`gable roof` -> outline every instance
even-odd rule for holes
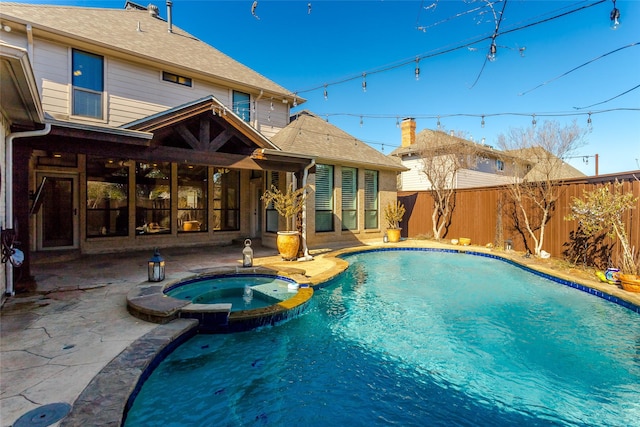
[[[190,77],[197,74],[202,78],[240,89],[258,91],[263,89],[266,95],[292,100],[293,93],[172,24],[172,32],[168,32],[168,23],[145,8],[118,9],[26,4],[3,2],[0,8],[0,16],[4,20],[11,20],[22,25],[31,24],[35,35],[54,40],[68,42],[74,40],[77,46],[87,48],[87,43],[109,50],[115,56],[119,56],[131,61],[137,60],[147,64],[152,63],[169,70],[180,70]],[[304,99],[297,97],[297,103],[303,103]]]
[[[531,170],[525,175],[525,179],[529,181],[536,181],[549,179],[556,180],[585,177],[586,175],[574,167],[570,165],[540,146],[505,151],[507,154],[528,161],[532,166]]]
[[[387,156],[307,110],[303,110],[292,117],[292,121],[275,135],[271,137],[271,141],[284,151],[293,153],[302,154],[315,157],[319,163],[323,162],[336,164],[373,167],[380,169],[399,171],[406,170],[396,158],[392,158]]]

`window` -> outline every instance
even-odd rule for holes
[[[497,171],[504,171],[504,162],[501,160],[497,159],[496,162],[496,167]]]
[[[207,214],[207,167],[191,165],[178,164],[178,213],[177,224],[179,232],[189,232],[208,231]]]
[[[357,221],[357,168],[342,167],[342,230],[357,230],[358,226]]]
[[[333,166],[329,165],[318,164],[316,169],[315,217],[316,223],[315,232],[329,231],[333,231]]]
[[[118,236],[127,236],[129,232],[128,191],[129,166],[125,163],[111,159],[88,156],[86,165],[87,177],[87,208],[86,231],[87,237]]]
[[[231,170],[224,168],[218,168],[214,170],[213,179],[213,211],[214,221],[212,226],[214,230],[227,231],[240,229],[240,208],[239,204],[240,194],[240,173],[236,170]]]
[[[241,118],[246,122],[250,122],[250,95],[246,93],[241,92],[233,91],[233,111]]]
[[[171,232],[171,195],[170,191],[171,173],[171,167],[170,163],[162,162],[164,163],[136,163],[136,234],[167,234]]]
[[[278,224],[279,220],[279,213],[275,210],[273,201],[265,207],[266,217],[266,232],[277,232],[279,228]],[[269,172],[267,176],[267,189],[269,189],[273,186],[279,188],[279,172]]]
[[[364,172],[365,183],[364,181],[365,187],[365,229],[375,229],[379,227],[378,214],[378,171],[366,170]]]
[[[72,53],[72,115],[75,115],[103,119],[103,82],[104,78],[103,73],[103,57],[74,49]]]
[[[165,81],[174,83],[182,85],[189,87],[192,87],[192,79],[187,77],[181,76],[171,73],[164,71],[162,73],[162,80]]]

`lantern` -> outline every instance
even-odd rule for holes
[[[155,248],[154,255],[149,259],[148,264],[148,281],[153,282],[159,282],[165,279],[165,260],[161,256],[159,252],[158,248]]]
[[[253,263],[253,251],[251,247],[251,240],[247,238],[244,242],[245,247],[242,251],[243,257],[243,267],[251,267]]]

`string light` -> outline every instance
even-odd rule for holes
[[[484,128],[485,126],[485,117],[483,114],[481,121],[481,127]]]
[[[311,14],[312,8],[312,4],[309,2],[307,6],[308,8],[308,14]]]
[[[270,105],[270,110],[273,111],[274,109],[273,98],[271,98]]]
[[[419,58],[416,58],[415,63],[416,61],[415,72],[415,77],[416,81],[419,81],[420,75]]]
[[[362,88],[363,92],[366,92],[367,90],[366,73],[362,73]]]
[[[536,118],[536,114],[533,114],[532,117],[532,127],[534,127],[534,129],[537,123]]]
[[[490,47],[490,52],[487,56],[487,59],[492,62],[496,61],[497,46],[495,42],[495,36]]]
[[[328,95],[327,86],[325,83],[323,95],[325,100],[328,100]]]
[[[297,93],[294,93],[293,106],[293,107],[297,107],[298,103],[297,102]]]
[[[593,128],[592,125],[591,112],[589,112],[588,115],[587,123],[588,131],[591,132]]]
[[[360,127],[363,127],[363,116],[360,116]]]
[[[441,127],[440,116],[437,116],[437,129],[441,129]]]
[[[612,0],[613,4],[613,8],[611,12],[610,13],[611,27],[614,31],[615,30],[619,27],[620,23],[619,24],[620,12],[618,8],[617,10],[616,4],[616,0]]]
[[[397,116],[396,119],[396,128],[399,128],[400,126],[399,122],[399,118]]]
[[[440,56],[471,47],[486,40],[493,40],[499,35],[505,35],[526,29],[561,18],[574,13],[583,11],[589,8],[594,7],[608,0],[598,0],[590,3],[537,20],[537,21],[526,23],[517,27],[501,31],[495,31],[491,36],[481,36],[477,39],[462,44],[457,46],[446,48],[428,54],[420,55],[407,61],[403,61],[384,66],[339,80],[297,91],[296,93],[306,93],[321,89],[325,86],[332,86],[345,83],[363,77],[363,91],[366,91],[366,82],[364,79],[367,74],[376,74],[394,70],[409,64],[415,63],[416,59],[421,60]],[[519,49],[522,55],[524,48]]]

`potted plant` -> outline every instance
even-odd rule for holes
[[[395,202],[389,202],[384,210],[385,219],[387,223],[387,234],[389,242],[399,242],[401,229],[399,224],[402,220],[405,213],[405,207],[401,202],[396,200]]]
[[[286,260],[293,260],[297,258],[298,251],[300,243],[300,236],[298,231],[294,229],[294,220],[301,211],[306,199],[306,193],[307,187],[302,187],[296,190],[293,189],[293,183],[288,185],[287,189],[284,193],[278,188],[272,185],[271,188],[264,193],[261,198],[266,205],[272,204],[279,215],[285,219],[285,226],[286,230],[278,232],[276,243],[279,252],[282,258]]]
[[[605,231],[609,237],[618,239],[622,248],[619,278],[624,290],[634,292],[640,292],[640,255],[636,253],[636,248],[630,245],[628,236],[623,219],[624,213],[633,208],[637,200],[632,193],[624,193],[621,182],[615,181],[612,192],[608,186],[603,186],[584,193],[584,199],[574,198],[570,214],[564,219],[573,220],[579,220],[587,236],[591,236],[600,232]]]

